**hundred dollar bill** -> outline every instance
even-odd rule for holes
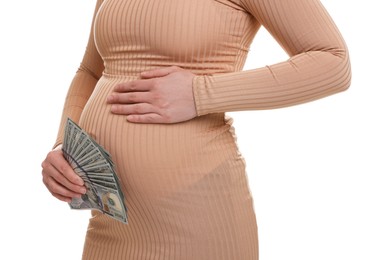
[[[99,198],[101,199],[102,203],[102,212],[111,216],[127,224],[127,220],[126,209],[120,197],[121,196],[116,189],[109,188],[99,184],[95,184],[95,187]]]

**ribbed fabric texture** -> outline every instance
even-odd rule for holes
[[[224,112],[230,111],[268,109],[293,105],[317,99],[345,90],[350,84],[350,65],[346,46],[337,28],[318,0],[162,0],[98,0],[89,41],[82,63],[71,84],[65,103],[56,145],[62,142],[64,122],[68,116],[77,122],[111,153],[124,192],[129,222],[127,226],[93,210],[86,237],[83,260],[131,259],[138,260],[258,260],[258,244],[256,220],[246,175],[244,161],[238,150],[231,119],[225,117]],[[111,114],[106,98],[117,83],[137,79],[141,71],[173,65],[179,66],[196,74],[193,83],[193,90],[198,117],[186,122],[175,124],[135,124],[127,122],[125,116]],[[248,71],[242,70],[250,44],[262,24],[272,34],[289,54],[290,59],[281,63]]]

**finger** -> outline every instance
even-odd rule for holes
[[[64,157],[62,151],[60,150],[54,150],[48,154],[46,160],[42,163],[42,167],[44,171],[51,175],[51,173],[56,174],[54,173],[59,174],[60,173],[62,175],[69,181],[73,184],[80,186],[81,186],[85,185],[81,177],[76,174],[71,167]]]
[[[57,197],[58,198],[66,198],[66,202],[69,198],[71,201],[71,198],[79,198],[83,195],[80,193],[78,193],[70,190],[65,187],[60,183],[50,176],[43,180],[43,181],[46,186],[53,196]]]
[[[115,114],[125,115],[129,115],[136,114],[134,115],[152,113],[156,112],[156,108],[152,105],[148,103],[137,103],[135,104],[116,104],[112,105],[111,110],[111,112]]]
[[[65,202],[70,203],[72,200],[72,198],[63,196],[56,194],[54,194],[52,193],[53,196],[58,199]]]
[[[77,185],[71,182],[61,174],[60,173],[54,174],[51,175],[54,180],[59,183],[68,190],[75,193],[80,194],[84,194],[86,191],[85,187],[80,185]]]
[[[79,186],[83,186],[84,182],[80,176],[76,174],[69,164],[64,158],[63,155],[60,159],[60,162],[56,168],[60,174],[56,176],[58,176],[57,180],[59,181],[67,187],[70,188],[75,185]],[[61,176],[63,176],[65,179],[64,178],[62,182]]]
[[[161,115],[154,113],[147,113],[149,114],[135,115],[128,115],[127,118],[128,121],[134,123],[171,123],[167,120],[169,119],[161,116]]]
[[[144,79],[140,80],[136,80],[127,82],[120,83],[115,86],[113,90],[116,92],[125,92],[144,91],[148,91],[150,90],[152,86],[152,82],[147,80],[142,80]]]
[[[136,103],[149,102],[150,100],[150,96],[149,92],[125,92],[119,93],[115,92],[113,93],[107,97],[107,102],[111,104],[125,104]]]
[[[57,189],[56,185],[58,184],[62,187],[66,188],[69,191],[75,194],[83,194],[87,191],[86,190],[82,183],[82,185],[78,185],[71,182],[60,172],[54,167],[48,166],[50,167],[45,168],[43,172],[43,182],[47,185],[51,185],[47,188],[53,189],[51,188]],[[67,194],[61,194],[64,195],[69,195]],[[78,176],[78,175],[74,173],[74,174]]]
[[[171,67],[166,67],[153,70],[145,71],[140,74],[141,78],[145,79],[149,78],[162,77],[166,76],[174,72],[182,70],[180,67],[176,66],[169,66]]]

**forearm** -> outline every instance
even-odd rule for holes
[[[343,91],[349,87],[351,75],[348,53],[345,48],[335,53],[326,51],[313,51],[307,52],[294,56],[285,62],[253,70],[210,76],[199,76],[195,77],[193,87],[196,107],[198,115],[202,115],[210,113],[249,110],[256,110],[277,108],[295,105],[315,100]]]
[[[67,118],[70,117],[73,121],[78,122],[84,107],[93,91],[98,79],[83,69],[81,67],[77,72],[72,81],[66,97],[63,109],[59,128],[57,136],[56,141],[53,147],[55,147],[61,143],[62,143],[64,134],[64,129]]]

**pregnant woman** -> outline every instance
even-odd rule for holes
[[[97,0],[91,33],[83,60],[68,90],[57,140],[42,164],[43,182],[54,197],[66,202],[85,193],[83,182],[72,170],[63,157],[61,150],[66,119],[70,117],[96,139],[112,156],[125,198],[125,203],[128,210],[128,224],[124,224],[97,211],[92,211],[85,240],[83,260],[258,260],[257,224],[245,171],[245,162],[238,150],[231,119],[225,116],[225,112],[279,108],[308,102],[345,90],[349,87],[351,74],[348,52],[343,37],[319,0]],[[242,71],[252,39],[263,25],[289,55],[289,59],[280,63],[247,71]]]

